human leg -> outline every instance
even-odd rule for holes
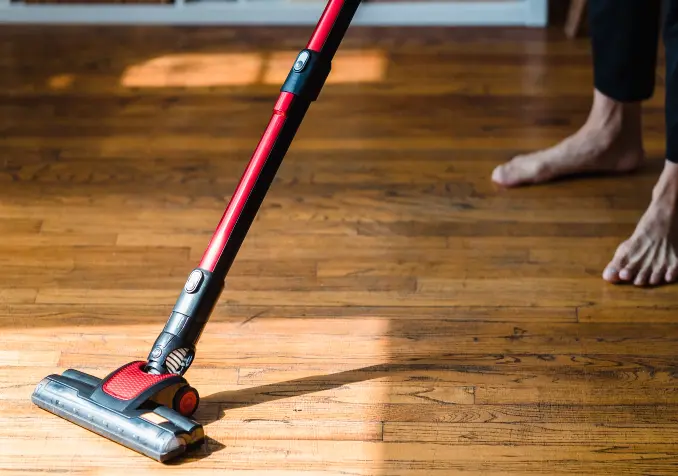
[[[492,180],[500,185],[509,187],[546,182],[559,177],[579,173],[602,172],[628,172],[638,167],[644,159],[641,128],[641,102],[651,97],[654,91],[659,25],[660,0],[590,0],[589,5],[589,15],[594,72],[594,95],[592,108],[586,122],[576,133],[550,148],[526,155],[521,155],[496,168],[492,175]]]
[[[672,0],[668,5],[663,35],[666,54],[666,102],[665,106],[666,128],[666,159],[662,173],[653,190],[649,207],[640,220],[633,234],[618,247],[614,257],[603,274],[604,279],[613,282],[631,282],[640,286],[675,282],[678,278],[678,190],[678,1]]]

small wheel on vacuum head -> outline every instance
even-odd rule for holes
[[[198,391],[194,388],[190,386],[183,386],[175,395],[173,401],[173,409],[185,417],[191,417],[197,409],[199,404],[200,399]]]

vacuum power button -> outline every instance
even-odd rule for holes
[[[309,52],[304,50],[298,55],[297,59],[293,68],[295,72],[301,72],[304,68],[308,61],[310,57],[310,53]]]
[[[199,270],[194,270],[189,276],[185,286],[185,291],[188,293],[193,293],[197,291],[201,283],[203,278],[203,273]]]

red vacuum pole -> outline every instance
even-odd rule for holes
[[[184,374],[193,360],[196,344],[223,289],[225,278],[246,236],[307,111],[311,103],[316,100],[330,72],[332,60],[360,4],[360,0],[330,0],[325,9],[306,47],[297,56],[274,106],[271,118],[197,268],[192,271],[163,331],[156,340],[148,357],[147,372],[157,374],[171,373]]]
[[[244,233],[236,233],[239,224],[248,229],[254,214],[248,211],[251,216],[246,217],[246,223],[242,223],[243,214],[251,200],[260,201],[258,196],[253,194],[256,186],[268,178],[261,174],[270,160],[280,163],[292,137],[284,143],[279,143],[286,123],[300,123],[312,98],[303,98],[303,91],[286,91],[284,87],[274,107],[270,121],[212,238],[200,262],[200,268],[213,272],[225,274],[232,263],[244,237]],[[315,67],[329,71],[331,61],[360,2],[344,0],[330,0],[321,16],[305,50],[301,52],[295,63],[295,67],[312,56],[316,56]],[[312,85],[319,91],[323,84]],[[291,74],[295,74],[294,67]]]

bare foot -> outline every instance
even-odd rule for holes
[[[678,164],[667,161],[659,180],[653,191],[651,204],[639,222],[632,236],[619,246],[613,259],[603,272],[603,278],[611,283],[630,282],[638,286],[655,285],[675,282],[678,278],[678,256],[677,252],[678,236],[677,204],[678,200]]]
[[[601,172],[629,172],[640,166],[644,159],[642,140],[641,107],[640,103],[628,104],[620,103],[595,90],[592,109],[586,123],[574,134],[551,148],[526,155],[518,156],[495,169],[492,175],[492,180],[499,185],[507,187],[545,182],[571,174]]]

